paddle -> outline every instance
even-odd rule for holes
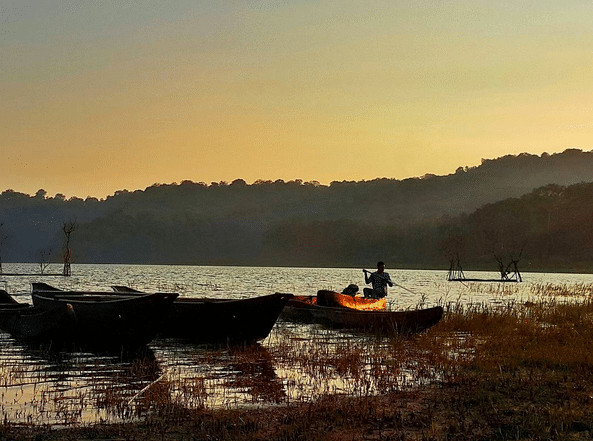
[[[411,290],[401,285],[396,283],[391,280],[391,281],[393,284],[394,285],[411,293],[417,296],[418,294]],[[366,274],[367,273],[371,273],[371,272],[365,269],[361,270]]]
[[[394,282],[393,282],[395,286],[401,287],[400,288],[405,290],[417,296],[420,295],[411,290],[405,287]]]

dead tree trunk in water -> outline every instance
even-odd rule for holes
[[[450,263],[447,280],[451,281],[456,280],[464,280],[465,276],[460,261],[461,261],[460,254],[464,247],[464,242],[462,234],[450,234],[447,238],[441,241],[440,246],[441,250],[445,253]]]
[[[63,276],[71,276],[71,263],[72,251],[70,248],[70,237],[72,233],[76,228],[76,222],[71,222],[64,223],[62,229],[64,233],[65,237],[65,248],[63,258],[64,263],[63,272]]]
[[[465,276],[461,264],[459,255],[456,255],[456,257],[450,259],[450,265],[448,273],[447,280],[451,281],[458,280],[464,280]]]
[[[40,274],[42,275],[44,274],[47,267],[49,266],[51,257],[51,252],[52,252],[51,248],[49,249],[43,249],[39,250],[39,260]]]
[[[501,280],[515,280],[521,283],[522,278],[520,273],[518,269],[518,263],[521,257],[523,250],[522,248],[519,253],[518,257],[515,258],[512,253],[509,253],[509,258],[510,260],[508,264],[503,261],[503,257],[494,253],[494,257],[498,264],[498,268],[501,276]]]

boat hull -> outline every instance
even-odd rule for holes
[[[159,328],[159,333],[164,336],[188,339],[196,342],[215,343],[249,344],[265,339],[271,331],[286,304],[292,296],[291,294],[273,294],[254,298],[234,300],[225,300],[179,299],[174,302],[167,316]]]
[[[68,309],[72,318],[71,323],[56,338],[63,341],[69,341],[99,347],[141,346],[147,344],[155,337],[160,323],[178,294],[163,293],[147,294],[136,297],[131,297],[84,293],[61,291],[55,294],[32,292],[33,305],[42,310],[51,311]]]
[[[415,333],[420,332],[433,326],[440,321],[443,315],[443,308],[439,306],[425,309],[402,311],[363,311],[340,307],[330,307],[316,305],[312,296],[296,296],[287,303],[281,317],[285,320],[306,323],[316,323],[330,328],[341,329],[352,329],[375,333],[384,333],[388,334],[399,333]]]
[[[60,309],[47,310],[25,304],[18,305],[3,305],[0,308],[0,329],[11,334],[15,338],[28,341],[47,340],[54,339],[67,332],[68,328],[72,325],[72,318],[66,308]]]

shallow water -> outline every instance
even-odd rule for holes
[[[253,405],[271,405],[310,400],[324,393],[364,394],[382,392],[384,387],[405,386],[415,375],[396,363],[396,354],[378,361],[365,356],[362,365],[356,359],[347,369],[341,365],[340,353],[345,348],[357,354],[378,343],[359,335],[282,322],[278,322],[269,337],[260,344],[245,348],[215,348],[190,344],[170,339],[155,339],[142,354],[129,355],[58,351],[24,345],[0,331],[0,418],[6,422],[45,424],[73,424],[84,422],[130,420],[151,411],[155,406],[180,405],[196,408],[211,408]],[[50,276],[0,276],[0,286],[22,301],[30,301],[30,283],[40,280],[62,289],[87,290],[109,290],[110,285],[126,285],[140,290],[177,292],[188,297],[245,298],[277,292],[311,295],[319,289],[340,290],[353,282],[363,289],[364,279],[361,269],[221,267],[122,265],[72,265],[72,277]],[[508,301],[527,301],[537,298],[541,286],[558,285],[574,291],[593,284],[593,275],[525,273],[523,283],[469,283],[447,282],[445,271],[390,270],[391,279],[398,285],[390,289],[388,303],[391,308],[398,309],[449,302],[497,304]],[[288,352],[304,358],[321,350],[326,359],[336,359],[335,365],[317,366],[313,357],[296,364],[284,355]],[[38,273],[38,266],[29,264],[3,264],[4,273]],[[467,272],[466,277],[495,278],[495,273]],[[59,273],[61,268],[57,265],[46,269],[46,273]]]

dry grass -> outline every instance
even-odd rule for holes
[[[37,427],[17,428],[8,423],[0,426],[0,439],[108,439],[335,440],[475,440],[576,440],[593,439],[593,287],[581,285],[573,287],[549,285],[534,287],[533,298],[525,302],[512,301],[491,305],[447,304],[444,319],[430,331],[412,338],[395,337],[337,338],[318,329],[303,339],[290,327],[281,327],[265,350],[259,347],[236,349],[230,354],[234,369],[246,373],[226,386],[248,390],[256,403],[268,403],[254,408],[211,409],[206,405],[210,391],[205,378],[184,376],[173,371],[150,386],[131,401],[112,400],[135,417],[142,416],[141,422],[109,425],[101,425],[57,431]]]

